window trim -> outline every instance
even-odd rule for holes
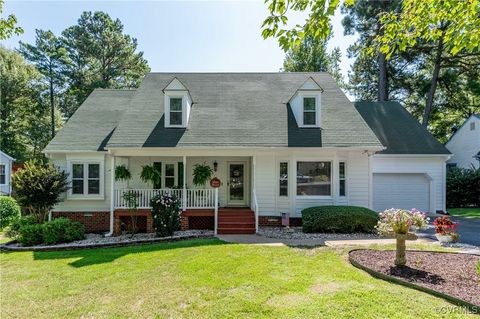
[[[302,126],[305,127],[318,127],[318,99],[316,95],[302,95]],[[305,109],[305,99],[307,99],[308,98],[313,98],[315,101],[315,105],[314,110],[307,110],[308,113],[314,113],[315,115],[315,123],[313,124],[305,124],[304,121],[305,120],[304,118],[306,110]]]
[[[164,124],[166,128],[186,128],[188,119],[187,109],[188,99],[188,91],[172,91],[168,92],[165,92],[164,107]],[[182,98],[182,124],[170,124],[170,100],[173,98]]]
[[[7,168],[6,170],[7,165],[5,164],[0,164],[0,167],[3,167],[3,174],[1,174],[1,169],[0,172],[0,176],[3,175],[4,177],[4,182],[3,184],[0,180],[0,185],[7,185]]]
[[[104,171],[104,161],[98,160],[89,160],[87,159],[83,160],[80,159],[76,160],[67,160],[68,178],[69,188],[67,193],[67,197],[71,199],[80,200],[104,200],[104,184],[105,180]],[[88,183],[89,179],[88,174],[88,169],[89,164],[99,164],[99,194],[88,194]],[[83,166],[84,177],[83,178],[83,186],[84,194],[73,194],[72,190],[73,172],[73,164],[82,164]]]
[[[334,189],[334,179],[333,181],[334,175],[334,161],[331,159],[315,159],[309,158],[311,159],[297,159],[295,162],[295,189],[294,187],[295,194],[297,199],[333,199],[334,197],[333,193]],[[298,170],[298,163],[300,162],[329,162],[331,166],[330,179],[330,195],[298,195],[298,184],[297,180]]]
[[[277,175],[276,173],[277,179],[277,194],[278,198],[283,199],[288,199],[290,196],[291,191],[289,185],[290,187],[290,162],[289,160],[285,160],[279,159],[277,162]],[[287,195],[281,195],[280,192],[280,173],[281,169],[280,166],[282,163],[286,163],[287,165]]]
[[[168,117],[169,126],[174,127],[183,127],[184,125],[184,100],[183,96],[169,96],[169,100],[168,98],[169,103],[168,108],[169,108]],[[173,111],[172,112],[171,103],[172,99],[180,99],[181,101],[181,107],[180,111],[177,110]],[[181,123],[179,124],[171,124],[171,117],[172,113],[180,113],[181,115]]]
[[[174,188],[175,186],[179,186],[178,183],[178,162],[162,162],[162,189],[167,189],[165,181],[167,176],[166,166],[169,165],[173,165],[174,167]],[[171,177],[173,176],[169,176],[167,177]]]

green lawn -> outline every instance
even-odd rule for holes
[[[346,250],[335,250],[323,247],[312,249],[233,244],[227,244],[214,238],[181,242],[120,248],[56,252],[38,252],[4,253],[0,254],[1,279],[0,318],[111,318],[155,317],[162,318],[244,318],[442,318],[466,317],[465,315],[436,313],[435,308],[452,305],[443,300],[418,291],[372,278],[366,273],[351,266],[346,259]]]
[[[449,214],[454,216],[469,217],[475,217],[480,218],[480,208],[450,208],[452,209],[447,209],[447,210]]]

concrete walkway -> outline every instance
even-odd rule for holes
[[[278,239],[265,237],[257,235],[217,235],[218,238],[227,242],[234,243],[239,243],[260,245],[279,246],[305,246],[309,247],[320,246],[341,247],[346,246],[358,246],[379,245],[394,244],[396,239],[387,239],[383,238],[375,239],[356,239],[358,238],[336,240],[310,239]],[[417,243],[431,243],[436,241],[428,238],[420,238],[414,242]]]

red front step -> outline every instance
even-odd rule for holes
[[[243,209],[228,208],[219,210],[218,217],[218,234],[253,234],[256,232],[255,225],[255,219],[254,212],[249,209]]]

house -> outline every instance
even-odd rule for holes
[[[473,114],[464,122],[460,128],[455,131],[449,140],[445,145],[446,147],[453,155],[447,162],[448,167],[470,168],[474,167],[479,169],[480,161],[480,114]]]
[[[183,229],[212,227],[219,233],[254,233],[260,225],[281,225],[281,213],[290,213],[292,224],[301,222],[301,209],[319,205],[352,205],[369,207],[379,211],[390,207],[417,208],[431,212],[445,209],[445,163],[450,153],[397,103],[351,103],[327,73],[148,73],[137,90],[95,89],[43,152],[59,167],[68,172],[72,186],[65,198],[52,212],[52,217],[64,216],[81,221],[89,231],[119,233],[128,213],[121,194],[133,188],[138,195],[138,215],[142,217],[141,228],[151,232],[152,223],[149,211],[149,199],[157,193],[172,193],[180,198],[182,207],[181,221]],[[218,188],[192,186],[193,165],[205,163],[214,169],[214,174],[221,182]],[[161,172],[161,183],[154,188],[139,178],[143,165],[156,166]],[[115,181],[113,170],[118,165],[127,166],[134,178],[128,182]]]
[[[12,166],[15,159],[0,150],[0,195],[10,195],[12,191],[11,182],[11,178]]]

